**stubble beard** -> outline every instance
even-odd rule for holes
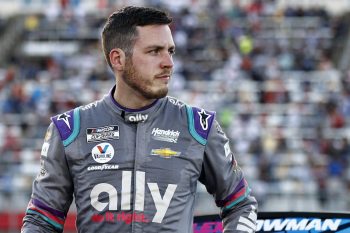
[[[132,60],[129,58],[126,59],[125,70],[121,77],[126,84],[145,98],[148,99],[158,99],[162,98],[166,96],[168,92],[168,87],[163,88],[156,91],[151,90],[152,85],[154,85],[151,80],[145,79],[139,72],[135,70]]]

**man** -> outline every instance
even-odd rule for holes
[[[255,232],[257,204],[231,152],[228,139],[215,119],[215,113],[187,105],[171,97],[167,97],[168,85],[173,69],[172,57],[176,49],[169,26],[171,19],[163,12],[152,8],[136,7],[125,7],[110,16],[103,30],[102,43],[106,59],[116,78],[116,84],[108,95],[101,100],[54,117],[45,137],[41,153],[41,170],[33,185],[33,193],[24,218],[23,232],[62,232],[66,215],[74,196],[77,209],[77,232],[192,232],[193,208],[198,180],[204,184],[209,192],[215,197],[216,203],[221,209],[221,215],[225,232]]]

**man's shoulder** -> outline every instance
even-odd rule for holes
[[[96,101],[89,103],[85,105],[83,105],[79,107],[80,111],[93,111],[96,107],[97,109],[97,106],[102,102],[100,101]]]
[[[59,133],[64,145],[67,146],[76,138],[79,133],[80,129],[81,121],[81,114],[85,114],[88,112],[92,111],[96,111],[96,109],[101,101],[96,101],[91,103],[84,105],[79,106],[75,108],[62,113],[60,113],[52,117],[51,116],[51,120],[56,127]]]
[[[64,145],[66,146],[71,143],[74,138],[76,137],[80,127],[80,113],[79,108],[75,108],[67,111],[63,113],[58,114],[52,117],[51,116],[51,120],[56,127],[59,133]]]
[[[167,96],[166,98],[168,103],[169,102],[170,103],[169,106],[172,107],[180,109],[184,109],[187,104],[186,104],[182,101],[176,98],[171,96]]]
[[[190,105],[183,102],[173,97],[168,97],[168,101],[173,105],[172,107],[180,109],[182,111],[184,111],[187,116],[187,121],[188,129],[190,133],[197,141],[203,145],[205,145],[210,130],[215,118],[215,113],[214,111],[210,111],[199,107]]]
[[[64,112],[58,113],[58,114],[51,117],[51,119],[55,124],[59,122],[59,121],[63,121],[66,125],[67,123],[65,122],[74,121],[75,118],[79,117],[82,112],[85,112],[92,111],[98,106],[100,101],[95,101],[84,105],[82,105],[78,106],[72,109],[70,109]]]
[[[167,102],[169,102],[168,106],[169,108],[173,108],[181,110],[186,111],[188,115],[201,119],[203,118],[206,119],[214,118],[216,113],[213,111],[202,108],[198,106],[192,105],[184,102],[176,98],[171,96],[167,96]]]

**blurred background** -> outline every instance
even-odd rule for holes
[[[111,12],[127,4],[154,6],[166,9],[173,17],[172,31],[177,48],[174,59],[175,67],[170,94],[190,104],[216,111],[220,122],[231,142],[231,146],[259,203],[260,211],[348,211],[350,207],[348,192],[350,188],[350,37],[350,0],[178,0],[174,1],[156,0],[119,1],[115,0],[0,0],[0,215],[0,232],[8,232],[20,226],[21,220],[30,196],[32,182],[40,168],[39,159],[44,136],[51,116],[100,98],[113,86],[114,79],[104,60],[99,39],[103,23]],[[213,198],[207,194],[205,188],[199,184],[196,215],[217,213]],[[75,211],[72,205],[71,214]]]

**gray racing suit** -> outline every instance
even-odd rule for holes
[[[183,233],[192,232],[193,212],[197,184],[198,180],[205,185],[208,192],[214,196],[217,206],[221,207],[224,232],[255,232],[257,214],[257,203],[254,197],[250,195],[250,189],[230,149],[229,141],[215,119],[215,113],[187,105],[171,97],[165,97],[142,109],[135,110],[123,108],[113,98],[114,87],[102,100],[83,106],[53,117],[45,137],[41,152],[41,170],[34,182],[32,195],[23,222],[22,232],[62,232],[66,216],[74,196],[77,210],[76,228],[80,233],[97,232],[176,232]]]

